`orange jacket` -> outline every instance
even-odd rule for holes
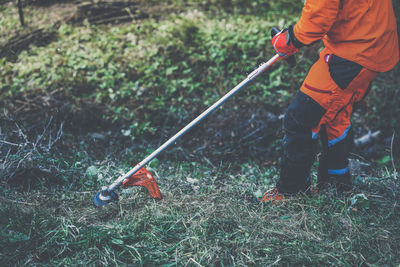
[[[392,5],[392,0],[306,0],[300,19],[294,28],[295,35],[299,41],[305,44],[310,44],[322,38],[326,48],[336,55],[343,58],[356,62],[364,67],[374,71],[381,72],[387,71],[393,68],[399,60],[399,50],[396,21]]]

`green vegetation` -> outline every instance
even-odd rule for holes
[[[394,266],[400,264],[399,189],[399,107],[400,67],[379,76],[374,83],[369,97],[360,106],[353,119],[357,136],[380,129],[382,137],[370,146],[358,148],[353,157],[359,159],[355,174],[355,190],[343,195],[327,190],[311,196],[299,196],[277,205],[256,205],[251,200],[275,184],[280,151],[279,115],[283,113],[316,57],[321,44],[302,49],[297,56],[298,65],[293,70],[282,61],[249,85],[222,108],[149,165],[149,169],[154,173],[164,197],[162,201],[152,200],[144,189],[132,188],[120,191],[120,202],[97,210],[91,205],[93,194],[135,164],[240,81],[255,67],[273,55],[269,33],[271,27],[291,24],[299,18],[303,1],[280,0],[276,1],[175,0],[163,1],[139,1],[146,16],[120,24],[94,25],[85,20],[71,19],[76,3],[24,7],[27,28],[20,29],[17,10],[13,4],[0,5],[0,45],[12,38],[39,29],[55,33],[46,44],[38,42],[0,59],[0,244],[1,266],[60,266],[137,265],[141,266],[278,265],[352,265]],[[400,6],[394,2],[397,15]]]
[[[171,15],[168,20],[162,21],[148,20],[120,26],[95,27],[90,25],[77,27],[72,25],[63,24],[58,30],[58,39],[45,47],[34,47],[19,54],[18,59],[14,62],[3,60],[0,67],[3,75],[0,89],[7,98],[29,90],[37,90],[50,92],[62,88],[64,95],[68,97],[75,109],[81,108],[81,101],[109,107],[104,114],[106,120],[130,122],[132,132],[139,136],[145,131],[155,131],[154,125],[159,125],[165,113],[196,114],[199,106],[212,104],[222,93],[242,80],[245,73],[250,72],[256,63],[260,63],[272,54],[272,50],[267,44],[270,37],[265,32],[274,25],[266,20],[244,16],[215,19],[208,18],[202,11],[191,11],[177,15]],[[271,99],[288,99],[286,91],[296,79],[284,64],[270,74],[273,83],[266,82],[251,86],[247,91],[248,96],[256,94],[263,97],[262,102],[277,103]],[[270,92],[272,87],[280,87],[279,91]]]

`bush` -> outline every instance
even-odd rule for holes
[[[21,53],[16,62],[0,61],[0,90],[2,97],[11,98],[31,90],[50,92],[61,89],[70,100],[72,107],[77,110],[83,107],[82,103],[95,103],[105,108],[104,120],[129,124],[130,131],[136,135],[151,133],[165,120],[165,114],[171,113],[176,114],[185,120],[211,104],[243,79],[257,63],[263,62],[274,54],[268,43],[270,39],[268,30],[274,25],[266,19],[243,16],[235,16],[227,17],[222,20],[208,17],[203,12],[195,10],[177,15],[171,15],[169,19],[161,21],[149,20],[134,24],[115,26],[94,27],[89,25],[79,27],[63,24],[58,31],[58,40],[45,47],[34,47]],[[269,74],[273,82],[269,83],[267,74],[259,79],[257,83],[248,87],[242,96],[254,102],[253,94],[259,97],[257,102],[269,103],[278,110],[280,105],[274,99],[288,100],[286,89],[297,88],[298,80],[287,71],[286,65],[281,65]],[[298,74],[305,70],[300,66]],[[271,88],[280,89],[272,92]]]

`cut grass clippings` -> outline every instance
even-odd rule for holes
[[[355,265],[372,264],[376,266],[391,265],[399,262],[399,245],[400,231],[398,226],[399,208],[398,183],[391,178],[378,181],[366,178],[365,184],[344,195],[336,195],[328,191],[309,197],[301,195],[276,204],[260,205],[251,201],[252,193],[259,189],[268,189],[261,181],[250,183],[242,181],[249,174],[243,171],[232,172],[221,166],[221,172],[207,172],[207,166],[194,167],[186,164],[170,166],[164,164],[159,167],[159,184],[165,198],[161,201],[152,200],[144,189],[128,189],[120,193],[120,201],[99,209],[92,206],[92,198],[96,191],[68,191],[52,189],[48,191],[17,192],[5,186],[1,195],[0,220],[1,226],[0,257],[3,265],[32,265],[39,266],[82,265],[86,266],[101,265],[113,266],[118,265],[199,265],[203,266],[218,265],[252,265],[265,266],[273,264],[288,265]],[[276,171],[253,167],[252,171],[257,176],[269,175],[276,176]],[[361,193],[363,201],[357,199]]]

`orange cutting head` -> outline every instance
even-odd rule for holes
[[[153,176],[148,170],[143,167],[133,175],[123,181],[122,185],[124,189],[125,188],[133,186],[142,186],[148,189],[149,192],[151,196],[158,199],[162,199],[162,196],[157,184]]]

